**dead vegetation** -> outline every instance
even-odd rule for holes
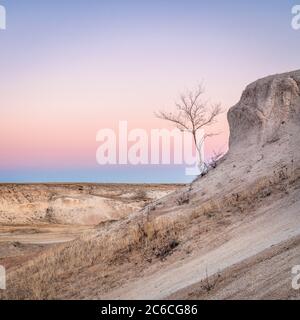
[[[241,213],[255,207],[258,203],[258,202],[274,193],[282,194],[282,192],[286,193],[289,188],[299,180],[300,174],[300,169],[295,170],[291,167],[283,166],[283,167],[273,172],[273,177],[265,177],[259,178],[253,183],[249,189],[232,193],[218,200],[209,200],[199,205],[199,209],[194,212],[194,216],[205,215],[208,217],[212,217],[219,212],[237,212]],[[192,203],[197,204],[197,200]]]
[[[56,245],[28,263],[8,275],[8,286],[12,289],[0,295],[1,298],[20,299],[52,299],[57,297],[57,292],[60,291],[62,282],[67,277],[73,277],[81,270],[86,268],[88,269],[99,264],[103,265],[103,270],[118,266],[128,260],[129,255],[133,256],[137,255],[136,259],[140,260],[149,261],[149,259],[157,259],[164,260],[178,245],[178,232],[179,228],[165,219],[160,219],[150,222],[145,221],[140,224],[129,224],[125,230],[125,226],[116,232],[112,230],[91,236],[85,237],[67,244]]]
[[[190,197],[189,192],[185,192],[180,195],[179,196],[176,200],[177,205],[179,206],[184,205],[189,203],[190,199]]]
[[[137,191],[131,198],[132,200],[137,201],[143,201],[145,202],[150,200],[148,196],[146,191],[141,189]]]
[[[209,278],[207,268],[206,271],[206,275],[205,279],[200,282],[200,284],[201,288],[205,290],[208,293],[210,293],[216,286],[220,276],[220,274],[218,274],[213,277],[210,277]]]
[[[155,256],[159,258],[163,261],[165,258],[171,254],[172,254],[173,250],[179,245],[179,242],[177,240],[173,239],[168,242],[167,245],[163,246],[164,247],[158,248],[155,252]]]

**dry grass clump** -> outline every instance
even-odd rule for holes
[[[295,185],[300,178],[300,169],[292,170],[284,166],[285,167],[273,172],[273,177],[264,177],[258,179],[246,189],[235,192],[219,199],[211,199],[201,203],[199,203],[199,208],[192,212],[192,218],[196,220],[199,216],[203,215],[209,218],[213,217],[219,213],[230,212],[234,213],[235,212],[243,213],[256,206],[259,202],[275,193],[286,193],[291,186]]]
[[[185,192],[181,194],[176,200],[177,205],[182,206],[180,205],[188,204],[190,201],[190,194],[187,192]]]
[[[209,278],[208,273],[206,269],[206,275],[205,279],[201,280],[200,285],[201,289],[208,293],[210,293],[216,286],[218,282],[220,275],[221,274],[218,274],[214,275],[210,277]]]
[[[140,191],[139,189],[131,199],[137,201],[145,201],[149,200],[148,195],[147,197],[147,192],[144,190],[140,189]]]

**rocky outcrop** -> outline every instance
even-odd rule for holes
[[[259,80],[247,86],[239,102],[229,110],[228,117],[230,128],[230,149],[244,149],[244,147],[262,147],[270,143],[283,139],[288,143],[295,138],[295,131],[299,130],[300,120],[300,70],[291,72],[267,77]]]

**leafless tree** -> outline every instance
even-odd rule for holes
[[[158,118],[169,121],[176,125],[176,127],[182,131],[186,131],[191,133],[193,137],[194,143],[199,156],[199,168],[203,168],[205,166],[204,159],[202,159],[201,149],[205,139],[212,136],[218,133],[210,133],[203,136],[199,138],[200,135],[196,135],[200,129],[204,129],[209,126],[215,123],[217,117],[222,111],[220,104],[216,104],[208,105],[208,102],[201,99],[204,92],[203,86],[199,85],[196,90],[192,91],[192,89],[185,94],[181,94],[179,102],[175,104],[177,110],[173,113],[167,113],[163,111],[159,111],[156,115]]]

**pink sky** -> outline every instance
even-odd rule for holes
[[[267,7],[260,2],[244,5],[228,1],[227,5],[218,2],[219,13],[214,5],[195,1],[186,6],[178,2],[140,4],[134,1],[126,8],[119,0],[108,4],[92,1],[88,7],[83,0],[77,1],[71,9],[64,3],[54,17],[49,14],[55,6],[55,0],[45,4],[32,0],[25,5],[13,0],[5,3],[8,17],[8,29],[0,34],[0,144],[1,148],[0,173],[8,170],[62,168],[72,167],[91,168],[96,166],[96,134],[99,129],[117,127],[119,120],[127,120],[131,128],[143,128],[147,130],[169,126],[154,116],[154,112],[160,109],[174,111],[174,103],[181,93],[203,82],[206,88],[206,98],[210,98],[212,102],[220,102],[225,110],[237,103],[245,86],[256,79],[267,75],[299,68],[300,34],[290,28],[290,4],[274,1],[274,11],[267,11]],[[226,150],[229,133],[225,111],[214,130],[221,134],[206,143],[206,153],[221,149]]]

